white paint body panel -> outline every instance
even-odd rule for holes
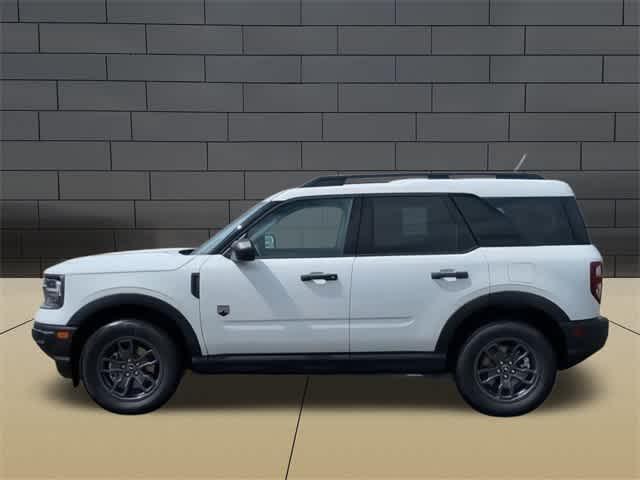
[[[76,258],[65,261],[48,269],[45,273],[94,274],[122,273],[133,272],[150,272],[176,270],[192,260],[192,256],[179,254],[181,248],[174,248],[170,249],[154,249],[116,252]]]
[[[573,321],[599,316],[599,305],[591,294],[589,284],[589,263],[603,260],[593,245],[480,248],[466,254],[454,255],[319,258],[313,259],[269,259],[238,263],[220,255],[181,255],[178,248],[123,252],[78,258],[51,267],[44,273],[65,275],[64,305],[57,310],[40,309],[35,316],[37,322],[64,326],[82,306],[105,296],[121,293],[138,293],[162,300],[181,312],[193,328],[204,354],[337,352],[358,351],[427,351],[433,349],[445,323],[456,310],[475,298],[490,292],[518,291],[536,294],[556,303]],[[483,197],[572,196],[573,192],[566,183],[560,181],[483,179],[405,180],[385,183],[290,189],[272,196],[271,200],[343,194],[438,192],[472,193]],[[433,281],[431,272],[450,268],[469,272],[469,279]],[[300,275],[312,272],[336,273],[339,279],[334,282],[301,282]],[[200,273],[200,300],[190,294],[191,273]],[[230,305],[230,314],[224,317],[217,314],[217,305]]]
[[[211,255],[201,268],[201,305],[202,327],[210,354],[249,353],[281,353],[348,352],[348,332],[349,298],[353,257],[282,259],[258,259],[248,262],[235,262],[221,255]],[[338,275],[337,281],[302,281],[299,276],[312,272],[334,273]],[[217,313],[217,305],[229,305],[230,313],[224,317]]]
[[[190,290],[191,272],[199,272],[200,264],[208,257],[202,256],[190,256],[179,254],[180,249],[160,249],[131,252],[122,252],[78,258],[58,264],[46,270],[44,274],[61,274],[65,276],[65,294],[63,306],[59,309],[39,309],[34,317],[37,322],[55,325],[65,325],[79,309],[95,300],[112,295],[125,293],[146,295],[164,301],[180,312],[191,325],[202,348],[205,347],[200,324],[200,307],[198,299],[192,296]]]
[[[508,291],[516,291],[532,293],[548,299],[560,307],[572,321],[599,316],[600,306],[590,292],[590,262],[602,261],[601,255],[593,245],[570,245],[563,246],[515,247],[499,247],[483,248],[489,265],[492,293]]]
[[[440,255],[375,256],[357,257],[354,264],[351,301],[350,336],[351,351],[358,352],[387,351],[433,351],[440,332],[446,322],[455,311],[473,299],[489,293],[489,269],[484,255],[480,248],[466,254]],[[469,279],[432,279],[430,273],[448,269],[468,272]]]

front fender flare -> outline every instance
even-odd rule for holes
[[[78,327],[94,315],[109,308],[124,306],[134,306],[157,312],[174,320],[185,341],[186,346],[191,356],[198,356],[202,355],[200,344],[191,324],[176,308],[164,301],[148,295],[140,294],[124,294],[109,295],[92,301],[82,307],[70,317],[68,325]]]

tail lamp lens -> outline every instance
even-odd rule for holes
[[[603,267],[602,262],[598,261],[599,262],[591,262],[590,267],[590,286],[591,292],[595,299],[600,303],[601,301],[603,286]]]

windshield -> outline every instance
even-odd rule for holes
[[[231,233],[242,228],[246,220],[250,218],[259,211],[263,209],[269,202],[267,201],[262,201],[252,207],[234,220],[225,227],[219,231],[212,237],[192,252],[192,255],[207,254],[220,246]]]

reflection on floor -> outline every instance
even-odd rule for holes
[[[392,478],[465,477],[484,478],[600,477],[640,478],[640,336],[613,325],[606,349],[577,367],[560,373],[554,393],[539,410],[519,418],[499,419],[483,416],[469,409],[459,396],[450,376],[424,377],[402,376],[311,376],[292,455],[292,448],[305,382],[304,376],[215,376],[186,375],[175,397],[163,409],[148,415],[131,417],[109,414],[95,405],[83,390],[58,377],[53,364],[32,343],[29,323],[0,335],[0,478],[30,477],[191,478],[284,478],[289,465],[289,478]],[[6,284],[15,280],[0,280],[1,331],[27,320],[39,301],[39,280],[22,280],[20,285]],[[606,282],[603,312],[628,327],[640,330],[639,281],[614,279]]]

